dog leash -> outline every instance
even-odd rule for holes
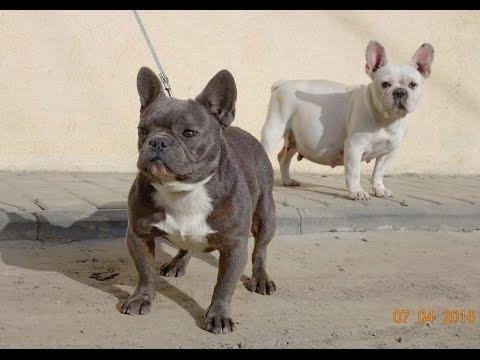
[[[165,89],[170,97],[172,97],[171,92],[171,87],[170,87],[168,78],[165,73],[161,65],[148,35],[139,14],[137,10],[133,10],[135,17],[144,37],[145,40],[153,57],[159,71],[160,78],[163,84]]]

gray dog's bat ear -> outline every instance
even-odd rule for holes
[[[235,115],[235,105],[237,94],[235,82],[231,73],[226,70],[221,70],[211,79],[204,89],[195,99],[198,102],[205,106],[209,112],[211,114],[216,117],[220,124],[224,127],[226,127],[230,125],[234,119]]]
[[[381,67],[387,64],[388,60],[387,59],[386,52],[383,46],[379,42],[375,41],[370,41],[367,47],[365,57],[366,55],[366,61],[365,70],[368,75],[372,78],[374,73]]]
[[[411,61],[411,65],[417,69],[421,73],[424,78],[429,78],[431,71],[431,67],[434,57],[434,50],[432,45],[428,43],[423,43],[413,56]]]
[[[146,67],[141,67],[137,75],[137,90],[140,98],[141,106],[140,112],[142,111],[154,100],[159,96],[165,96],[162,85],[158,77],[150,68]]]

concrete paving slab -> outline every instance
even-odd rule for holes
[[[463,205],[470,202],[460,197],[451,195],[450,191],[446,191],[445,187],[434,183],[425,184],[415,183],[408,179],[402,178],[391,178],[389,182],[390,189],[393,191],[397,190],[406,196],[420,198],[429,201],[438,205]],[[467,189],[463,191],[469,191]],[[475,206],[475,203],[471,204]]]
[[[319,206],[323,207],[327,205],[327,203],[321,200],[314,197],[308,197],[309,194],[305,194],[297,191],[292,191],[281,189],[274,187],[273,194],[277,206],[289,207],[293,206],[298,207],[314,207]]]
[[[2,173],[0,176],[0,181],[7,184],[18,191],[23,196],[29,199],[43,210],[58,210],[81,209],[97,209],[94,205],[70,193],[64,189],[54,186],[53,186],[44,180],[37,174],[8,174]]]
[[[295,178],[301,182],[301,186],[297,187],[291,188],[293,192],[308,192],[310,196],[318,196],[326,202],[328,206],[353,207],[380,206],[403,206],[407,203],[413,206],[422,206],[436,204],[436,202],[409,196],[396,187],[392,188],[395,194],[395,198],[385,199],[375,198],[371,189],[371,185],[365,177],[363,177],[362,185],[366,191],[370,193],[373,197],[367,202],[350,201],[344,182],[344,177],[339,175],[329,176],[323,176],[307,174],[295,174]],[[286,191],[287,187],[281,186],[282,191]],[[277,182],[280,186],[280,181]]]
[[[16,189],[8,184],[0,180],[0,210],[9,211],[35,211],[41,209],[40,207],[35,204],[32,200],[25,196],[20,192]]]
[[[55,187],[61,188],[66,191],[92,204],[99,209],[125,209],[127,205],[127,195],[118,193],[103,187],[101,187],[91,182],[88,182],[78,177],[68,174],[50,174],[46,175],[42,175],[41,178]]]
[[[424,183],[432,180],[436,183],[451,185],[454,187],[460,183],[469,188],[480,190],[480,176],[463,176],[461,177],[455,176],[433,177],[435,176],[425,177],[415,177],[414,175],[407,177],[413,182],[417,182]]]
[[[450,177],[418,175],[402,175],[387,177],[384,183],[395,192],[395,198],[381,199],[374,197],[369,201],[353,201],[348,198],[343,175],[316,175],[299,173],[292,175],[302,183],[299,187],[283,187],[278,177],[275,181],[274,196],[276,206],[277,234],[293,234],[335,231],[359,231],[385,229],[435,230],[439,229],[458,230],[472,230],[480,227],[480,193],[478,189],[479,177]],[[13,174],[2,172],[0,176],[0,210],[3,221],[0,239],[19,237],[34,238],[44,241],[54,241],[58,238],[64,238],[70,241],[92,238],[109,238],[124,235],[127,223],[126,205],[128,193],[136,173],[47,173]],[[21,234],[23,221],[10,214],[25,212],[30,214],[24,234]],[[368,176],[362,176],[362,185],[371,192]]]
[[[473,186],[461,183],[459,184],[458,180],[454,182],[445,182],[433,180],[435,182],[433,187],[430,191],[438,195],[465,202],[472,204],[476,204],[480,202],[475,199],[475,193],[480,195],[480,188],[473,187]],[[429,184],[425,181],[419,182],[409,180],[409,186],[419,191],[423,191],[423,189]]]
[[[114,173],[76,173],[73,175],[85,181],[93,184],[100,187],[114,192],[115,193],[119,194],[126,199],[127,196],[133,181],[129,181],[126,178]]]
[[[115,175],[121,180],[125,181],[130,184],[132,184],[137,174],[138,173],[119,173]]]

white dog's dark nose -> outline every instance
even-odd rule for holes
[[[406,90],[402,88],[398,88],[394,90],[393,93],[392,92],[394,98],[402,99],[406,97],[407,97],[408,94]]]

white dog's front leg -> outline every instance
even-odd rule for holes
[[[354,200],[368,200],[370,197],[368,193],[363,190],[360,183],[360,171],[363,148],[357,144],[352,144],[352,140],[351,142],[350,139],[346,139],[344,146],[344,160],[345,172],[347,188],[349,193],[349,197]]]
[[[385,187],[383,183],[383,179],[384,173],[388,164],[392,158],[395,152],[395,149],[387,153],[376,158],[375,163],[372,179],[372,185],[374,192],[377,197],[386,198],[393,197],[393,192]]]

